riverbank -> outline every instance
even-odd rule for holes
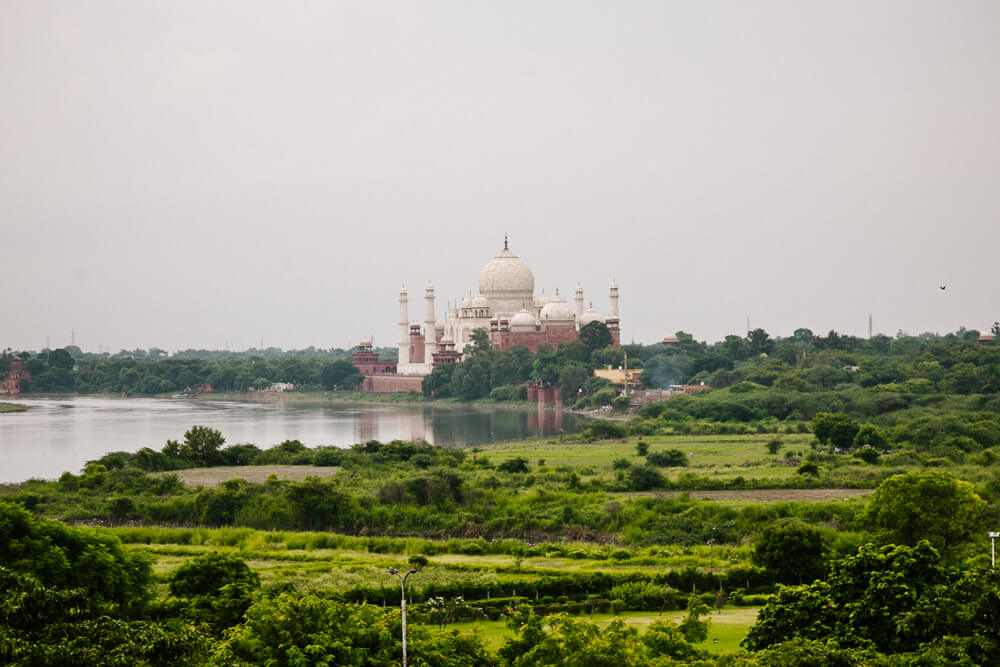
[[[462,402],[456,399],[430,399],[419,394],[409,393],[380,394],[365,392],[204,392],[191,400],[215,400],[257,402],[291,401],[304,404],[344,403],[355,404],[408,404],[419,406],[450,408],[475,408],[528,410],[537,410],[539,404],[525,401],[496,401],[484,400],[472,402]],[[565,408],[557,408],[553,405],[546,405],[545,410],[557,410],[582,416],[588,415]]]
[[[20,404],[10,403],[4,402],[0,402],[0,413],[7,413],[24,412],[28,410],[27,406]]]

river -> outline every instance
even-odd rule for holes
[[[219,429],[229,444],[250,443],[266,448],[294,438],[311,447],[326,445],[346,447],[359,442],[421,439],[442,446],[473,445],[540,435],[576,432],[582,418],[561,412],[426,404],[363,404],[282,400],[264,403],[233,401],[73,396],[62,398],[15,398],[16,402],[30,406],[26,413],[0,413],[0,483],[24,481],[29,478],[55,479],[65,471],[78,473],[87,462],[113,451],[136,451],[144,446],[160,450],[168,439],[183,440],[184,431],[197,424]]]

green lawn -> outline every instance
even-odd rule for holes
[[[756,619],[759,607],[724,607],[721,613],[712,613],[708,639],[697,647],[714,653],[727,653],[740,651],[739,645]],[[493,649],[500,647],[513,633],[504,620],[448,624],[443,630],[435,627],[433,632],[449,632],[456,630],[460,633],[476,633]],[[621,618],[642,632],[658,619],[663,617],[678,623],[684,618],[686,611],[668,611],[660,615],[649,612],[623,612],[617,616],[610,614],[596,614],[591,619],[600,626],[607,626],[614,618]],[[592,617],[585,615],[579,618],[588,619]]]
[[[688,472],[723,480],[739,477],[759,479],[780,479],[795,476],[798,465],[786,463],[785,452],[791,452],[795,457],[807,455],[810,450],[808,443],[812,436],[808,434],[753,434],[749,435],[717,435],[695,436],[690,435],[630,437],[622,440],[591,443],[560,443],[555,440],[531,440],[499,443],[482,446],[480,456],[486,456],[495,464],[517,456],[527,459],[532,468],[539,466],[539,461],[544,460],[546,467],[567,466],[575,468],[592,468],[595,473],[607,473],[615,460],[623,458],[633,464],[641,463],[645,460],[637,455],[636,443],[641,439],[648,444],[650,453],[679,448],[689,458],[689,466],[680,468],[663,468],[663,473],[673,480]],[[766,443],[776,437],[784,443],[777,455],[768,454]]]
[[[0,402],[0,413],[17,412],[23,412],[27,410],[27,406],[20,404],[10,403],[4,402]]]

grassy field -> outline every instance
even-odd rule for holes
[[[301,591],[341,591],[360,586],[373,587],[392,586],[386,574],[387,566],[406,567],[407,558],[414,553],[377,553],[355,549],[300,548],[297,537],[310,534],[285,533],[296,548],[289,548],[285,541],[270,539],[283,534],[242,529],[243,538],[233,543],[234,529],[200,530],[194,543],[170,542],[170,531],[162,530],[155,543],[143,543],[137,535],[143,535],[144,529],[125,528],[106,530],[153,557],[154,573],[166,575],[195,557],[213,551],[233,553],[245,559],[260,575],[264,585],[292,584]],[[665,546],[639,553],[636,558],[623,561],[595,558],[568,558],[557,555],[520,558],[506,554],[486,554],[470,555],[449,553],[427,556],[428,564],[410,584],[419,588],[430,584],[445,585],[463,582],[496,583],[501,572],[505,581],[521,587],[521,591],[497,589],[495,595],[527,594],[533,580],[556,573],[611,572],[631,572],[652,574],[692,567],[713,571],[750,561],[749,547],[699,545],[690,547]]]
[[[721,612],[711,614],[711,624],[706,642],[697,646],[702,649],[718,654],[736,652],[741,650],[739,645],[756,619],[758,607],[724,607]],[[434,628],[434,632],[446,632],[457,631],[461,634],[470,633],[479,635],[491,648],[499,648],[513,633],[503,620],[448,624],[444,629]],[[605,614],[595,614],[591,617],[586,615],[579,618],[592,620],[599,625],[606,626],[616,618],[620,618],[643,633],[656,620],[663,618],[678,622],[684,618],[686,611],[667,611],[660,615],[649,612],[623,612],[619,615]]]
[[[159,475],[176,474],[184,484],[193,487],[200,486],[215,487],[231,479],[242,479],[252,483],[263,483],[273,474],[280,480],[300,481],[310,476],[323,478],[332,476],[339,472],[339,467],[293,465],[263,465],[261,466],[240,466],[185,469],[162,473]]]
[[[751,435],[716,435],[704,436],[690,435],[633,437],[616,441],[571,444],[539,439],[491,444],[480,447],[479,456],[486,456],[494,463],[517,457],[526,458],[532,465],[565,466],[581,469],[581,474],[586,474],[588,467],[593,474],[610,469],[615,460],[624,458],[631,463],[639,463],[643,459],[637,455],[637,444],[640,440],[648,444],[650,454],[676,448],[688,456],[688,467],[662,469],[670,479],[675,479],[688,472],[722,480],[739,477],[759,479],[780,479],[795,476],[798,465],[785,459],[786,452],[791,452],[795,460],[809,453],[810,434],[791,434],[776,436],[772,434],[755,434]],[[777,455],[768,454],[767,443],[776,437],[784,443]]]
[[[20,404],[11,403],[5,402],[0,402],[0,413],[23,412],[27,410],[27,406]]]

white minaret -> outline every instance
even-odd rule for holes
[[[619,319],[619,310],[618,306],[619,292],[617,283],[613,280],[610,286],[609,299],[610,301],[608,319]]]
[[[436,350],[436,325],[435,306],[434,287],[429,280],[425,292],[425,318],[424,325],[425,349],[424,364],[430,366],[433,362],[433,354]]]
[[[582,286],[578,283],[575,294],[576,317],[578,325],[584,311],[583,312],[584,299]]]
[[[398,364],[408,364],[410,360],[409,357],[409,326],[408,303],[408,293],[404,284],[400,291],[399,299],[400,313],[398,325],[399,327],[398,350]]]

